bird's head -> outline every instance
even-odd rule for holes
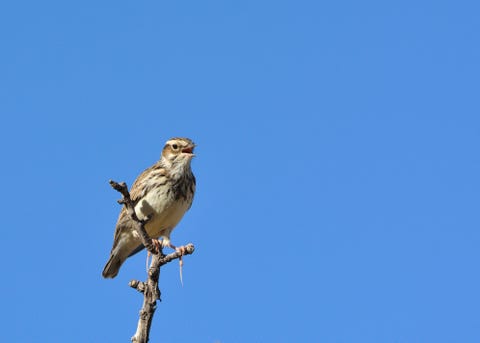
[[[189,165],[191,159],[195,156],[193,152],[195,145],[191,139],[187,138],[180,138],[176,137],[168,140],[165,145],[162,152],[162,160],[167,163],[172,164],[185,164]]]

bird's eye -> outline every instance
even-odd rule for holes
[[[176,144],[172,144],[172,148],[175,150],[179,149],[178,148],[178,145]]]

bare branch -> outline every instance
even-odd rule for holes
[[[135,280],[130,281],[129,286],[144,294],[144,299],[135,335],[131,339],[132,342],[148,342],[152,319],[156,309],[156,304],[157,300],[160,300],[161,293],[158,286],[158,282],[161,266],[166,264],[185,255],[193,254],[194,250],[194,245],[190,243],[174,252],[166,256],[161,253],[154,255],[151,265],[148,271],[148,278],[146,282],[143,282]],[[183,250],[183,254],[178,250]]]

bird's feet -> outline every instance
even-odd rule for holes
[[[152,239],[152,243],[153,243],[156,249],[157,253],[159,253],[161,249],[162,247],[163,249],[163,245],[162,242],[161,242],[157,239]]]
[[[157,239],[153,239],[152,237],[152,242],[155,247],[155,248],[158,254],[161,250],[161,249],[163,246],[162,242],[161,242]],[[149,260],[151,255],[150,251],[147,251],[146,268],[146,269],[148,273],[149,265]]]
[[[184,246],[177,247],[170,243],[169,242],[168,246],[181,254],[180,259],[181,257],[181,256],[185,255],[186,251],[186,247]]]
[[[184,246],[177,247],[174,245],[169,241],[166,242],[165,240],[160,241],[157,239],[152,239],[152,243],[155,245],[157,252],[160,252],[163,247],[167,246],[175,250],[175,251],[180,253],[179,260],[179,266],[180,280],[183,288],[183,258],[182,258],[186,253],[186,247]],[[147,272],[149,268],[149,261],[151,254],[150,252],[147,252],[146,268]]]

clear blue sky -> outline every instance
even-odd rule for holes
[[[130,184],[140,172],[158,159],[165,140],[173,136],[189,136],[199,145],[193,167],[199,184],[193,207],[171,236],[174,244],[196,243],[196,254],[185,259],[183,289],[180,284],[176,262],[163,268],[161,279],[162,296],[151,332],[152,342],[409,342],[480,342],[479,210],[480,202],[480,87],[479,3],[472,1],[163,1],[5,1],[0,7],[0,138],[2,197],[1,302],[2,342],[127,342],[135,330],[142,297],[126,285],[131,278],[144,278],[145,253],[128,260],[115,280],[103,280],[100,273],[109,255],[118,210],[118,194],[107,185],[110,178]]]

